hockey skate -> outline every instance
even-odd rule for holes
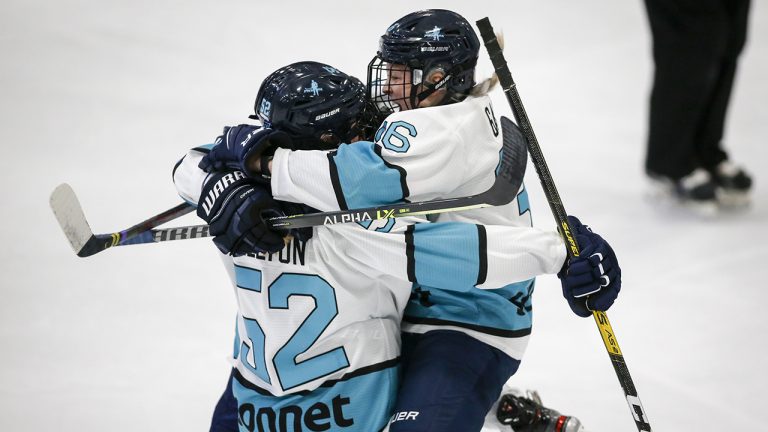
[[[718,187],[717,194],[718,201],[723,207],[730,208],[739,208],[748,206],[750,203],[750,192],[752,184],[752,177],[743,169],[726,160],[717,165],[714,169],[710,170],[711,175]]]
[[[663,200],[667,199],[680,204],[698,214],[704,216],[712,216],[718,213],[718,201],[717,192],[719,188],[712,175],[704,169],[698,168],[691,173],[679,179],[674,179],[651,172],[647,172],[653,187],[652,197]]]
[[[509,393],[502,395],[495,413],[499,423],[510,426],[514,432],[586,432],[576,417],[562,415],[557,411],[543,406],[537,391],[528,391],[525,396]]]

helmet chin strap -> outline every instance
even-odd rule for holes
[[[441,80],[435,83],[427,83],[417,84],[412,87],[416,89],[418,85],[423,85],[424,90],[418,93],[412,91],[411,102],[414,108],[418,107],[419,104],[434,93],[439,90],[446,87],[447,84],[452,77],[452,75],[449,70]],[[428,80],[431,75],[438,71],[434,71],[426,75]]]
[[[474,68],[476,61],[469,61],[462,64],[455,65],[454,67],[447,71],[443,71],[442,69],[437,69],[427,74],[427,79],[439,70],[444,72],[444,77],[439,81],[435,83],[427,83],[423,84],[424,90],[416,94],[412,91],[411,102],[414,108],[423,101],[428,97],[437,91],[443,88],[447,89],[447,85],[454,76],[458,75],[466,70]],[[443,101],[447,100],[447,95],[442,100]],[[417,88],[415,84],[413,88]]]

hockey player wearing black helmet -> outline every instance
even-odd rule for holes
[[[411,13],[393,23],[381,37],[377,54],[370,63],[368,69],[368,80],[369,92],[374,98],[383,114],[409,109],[448,104],[464,100],[475,85],[475,68],[479,54],[480,42],[471,25],[459,14],[448,10],[432,9]]]
[[[201,162],[200,168],[207,170],[220,170],[224,167],[239,169],[248,174],[261,174],[268,179],[268,164],[275,149],[279,147],[297,150],[324,150],[336,148],[340,143],[372,138],[381,118],[365,93],[365,85],[355,77],[348,75],[329,65],[311,61],[302,61],[285,66],[273,72],[262,82],[254,106],[254,113],[249,118],[261,121],[263,127],[243,124],[235,127],[227,127],[220,139],[226,143],[239,142],[239,146],[216,146]]]
[[[242,165],[241,159],[231,168],[228,160],[211,160],[208,156],[236,152],[274,136],[276,129],[243,125],[227,129],[207,157],[203,148],[193,149],[175,170],[174,179],[182,198],[212,209],[216,219],[208,222],[226,231],[217,235],[252,247],[222,257],[235,286],[239,311],[233,376],[217,410],[211,430],[333,430],[359,432],[383,430],[392,416],[399,377],[400,321],[416,280],[423,286],[440,286],[443,293],[457,289],[469,301],[476,290],[480,298],[497,297],[507,305],[507,299],[492,291],[511,283],[518,289],[528,289],[532,276],[560,271],[566,256],[561,239],[555,232],[505,226],[478,227],[475,223],[428,223],[424,219],[362,220],[358,223],[315,228],[309,241],[295,239],[279,253],[267,253],[257,234],[266,228],[253,209],[274,208],[263,179],[233,175],[229,181],[221,176]],[[366,106],[357,103],[360,88],[350,76],[350,85],[323,86],[316,65],[295,65],[265,80],[265,90],[257,100],[257,116],[272,127],[280,124],[288,141],[295,139],[326,146],[326,138],[345,133],[336,126],[358,124]],[[339,146],[335,151],[292,151],[285,148],[275,148],[276,171],[270,185],[293,181],[285,165],[299,165],[297,181],[308,180],[313,187],[305,193],[289,197],[291,201],[327,207],[329,200],[373,200],[367,194],[390,200],[399,190],[382,183],[382,176],[400,183],[397,169],[388,167],[376,153],[384,151],[368,141]],[[460,361],[488,365],[487,353],[477,341],[464,356],[452,355]],[[473,430],[453,416],[447,429],[437,424],[430,430]],[[336,197],[328,167],[336,165],[343,190]],[[419,417],[419,412],[395,414],[400,425]],[[337,102],[322,99],[335,88]],[[341,71],[325,71],[346,83]],[[205,160],[210,174],[197,168],[200,160]],[[600,236],[593,235],[583,243],[595,245]],[[478,135],[487,138],[493,133],[485,122],[485,134]],[[481,167],[492,173],[491,159]],[[238,242],[243,235],[255,241]],[[596,279],[585,277],[595,289]],[[495,241],[485,243],[485,232]],[[466,383],[466,376],[456,376],[461,383]],[[284,158],[296,155],[294,164]]]
[[[473,75],[480,47],[476,35],[467,21],[452,11],[432,10],[411,13],[392,24],[381,39],[379,51],[369,66],[368,91],[381,115],[386,116],[371,140],[341,146],[332,153],[297,151],[277,147],[271,160],[252,165],[268,169],[273,196],[279,200],[305,203],[322,211],[367,207],[396,202],[460,197],[483,192],[494,182],[502,145],[501,129],[488,93],[496,81],[493,77],[476,83]],[[507,285],[491,287],[482,276],[466,285],[466,291],[459,293],[447,288],[454,283],[457,270],[465,276],[462,266],[450,265],[438,270],[443,279],[433,284],[425,279],[435,275],[414,271],[409,276],[415,284],[402,321],[404,378],[390,427],[392,432],[418,431],[453,432],[479,431],[506,381],[516,372],[531,335],[534,277],[520,279]],[[607,310],[617,297],[621,284],[621,272],[609,243],[573,218],[571,222],[580,237],[581,257],[570,261],[559,274],[564,296],[574,313],[584,317],[591,316],[591,310]],[[481,227],[504,226],[532,236],[514,244],[524,250],[510,267],[525,266],[548,243],[540,236],[541,230],[533,228],[527,192],[523,185],[517,193],[517,198],[507,205],[431,216],[431,222],[465,222]],[[379,233],[390,233],[395,221],[373,221],[362,226]],[[473,254],[479,249],[456,243],[448,236],[439,241],[450,249]],[[424,245],[414,241],[406,258],[410,261],[422,257]],[[496,236],[482,234],[481,254],[500,241]],[[565,251],[561,243],[544,254],[555,260]]]
[[[273,128],[289,133],[297,149],[328,149],[337,147],[339,144],[352,142],[362,139],[371,139],[380,122],[366,94],[365,85],[356,78],[345,74],[333,67],[319,62],[303,61],[291,64],[275,71],[264,80],[257,94],[254,108],[255,114],[249,117],[260,120],[265,128]]]
[[[491,292],[463,294],[419,284],[406,309],[403,324],[403,379],[396,403],[390,432],[416,432],[479,431],[489,410],[497,399],[505,383],[517,370],[529,339],[534,281],[528,280]],[[368,90],[378,110],[386,119],[378,137],[386,149],[403,152],[402,138],[409,142],[405,153],[418,154],[417,144],[428,149],[426,133],[438,144],[423,155],[434,159],[459,160],[464,167],[483,163],[484,146],[498,136],[498,122],[487,94],[497,83],[495,75],[477,84],[475,73],[481,43],[468,21],[454,11],[431,9],[411,13],[395,21],[380,38],[378,52],[368,65]],[[590,300],[574,286],[574,271],[561,273],[563,293],[574,312],[581,316],[589,316],[589,309],[607,309],[616,297],[620,286],[620,273],[610,246],[600,238],[602,248],[608,251],[603,264],[612,274]],[[523,186],[516,201],[507,206],[438,216],[435,221],[458,221],[487,224],[496,223],[522,227],[531,227],[527,195]],[[554,415],[513,418],[508,411],[499,409],[498,419],[520,431],[549,430],[558,426],[564,431],[580,431],[581,426],[577,418]],[[517,400],[546,412],[539,400],[521,395],[507,395],[507,400]],[[463,169],[444,163],[444,169],[459,176]],[[587,230],[573,218],[583,233]],[[388,140],[388,132],[398,138]],[[408,170],[409,177],[419,175]]]

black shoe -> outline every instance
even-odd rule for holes
[[[718,186],[727,191],[731,191],[744,193],[750,191],[752,184],[752,178],[748,175],[744,169],[726,160],[717,165],[714,169],[710,170],[710,172]]]
[[[691,173],[679,179],[674,179],[650,172],[648,174],[652,181],[669,190],[674,196],[683,201],[690,201],[696,203],[716,203],[718,185],[709,172],[701,168],[698,168]]]
[[[752,177],[743,169],[726,160],[717,165],[715,168],[710,170],[711,175],[718,186],[718,202],[725,208],[736,208],[748,206],[750,202],[750,198],[749,194],[752,186]]]
[[[511,426],[515,432],[583,432],[582,425],[576,417],[564,416],[552,409],[547,408],[542,405],[541,400],[536,392],[528,392],[528,397],[518,396],[511,394],[504,394],[499,402],[497,412],[497,418],[502,424]]]

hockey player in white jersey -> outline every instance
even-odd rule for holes
[[[193,150],[176,168],[174,176],[181,195],[191,202],[201,202],[198,212],[209,223],[217,245],[223,252],[241,255],[226,261],[235,282],[239,305],[238,332],[243,342],[237,344],[233,389],[238,401],[237,411],[241,430],[296,430],[329,427],[333,430],[380,430],[388,421],[395,391],[399,320],[416,274],[425,281],[449,289],[473,290],[479,279],[484,279],[483,288],[491,288],[538,274],[559,271],[564,258],[563,246],[556,234],[535,230],[461,224],[421,224],[410,226],[402,220],[380,232],[375,225],[316,228],[308,241],[294,240],[286,250],[278,240],[281,236],[266,229],[255,209],[280,210],[257,183],[236,172],[215,171],[209,178],[195,167],[206,149]],[[274,113],[281,108],[280,102],[302,106],[304,111],[333,112],[340,104],[349,107],[356,100],[342,98],[333,105],[319,96],[321,88],[331,98],[346,76],[326,65],[312,64],[303,69],[290,65],[307,85],[314,80],[316,92],[302,101],[261,98],[260,107]],[[221,145],[286,137],[272,130],[241,126],[227,129]],[[295,140],[304,144],[327,134],[332,143],[348,138],[348,132],[322,131],[318,125],[312,125],[318,133]],[[453,268],[459,271],[453,281],[442,281],[444,268]],[[528,244],[521,249],[513,239],[534,243],[539,250],[534,252]],[[489,232],[495,241],[481,243],[481,233]],[[520,265],[508,267],[505,261],[514,259]],[[459,242],[467,248],[450,248]],[[260,249],[278,253],[253,252]],[[416,246],[409,254],[408,245]]]
[[[233,161],[254,176],[261,172],[270,177],[274,197],[288,201],[302,202],[323,210],[363,207],[401,201],[461,196],[481,192],[491,185],[501,146],[498,122],[487,95],[488,83],[475,85],[474,68],[480,45],[469,23],[451,11],[431,10],[407,15],[391,26],[381,40],[380,51],[369,67],[369,87],[378,97],[378,107],[392,110],[375,135],[375,142],[344,145],[331,155],[277,149],[271,157],[257,157],[263,146],[251,142],[234,152],[222,145],[212,150],[207,163]],[[532,279],[493,290],[452,292],[445,285],[428,283],[415,274],[416,285],[406,313],[406,329],[413,334],[405,358],[406,375],[391,428],[395,431],[459,431],[478,430],[488,409],[496,399],[505,381],[516,371],[530,335]],[[570,273],[562,272],[563,294],[576,314],[590,316],[590,309],[606,310],[617,296],[620,286],[620,272],[613,251],[602,239],[585,244],[581,259],[573,263]],[[459,215],[444,215],[441,219],[531,227],[526,191],[522,188],[517,200],[503,208],[478,210]],[[586,289],[579,278],[596,275],[604,283]],[[572,221],[580,233],[589,232],[576,220]],[[391,225],[376,228],[384,232],[391,229]],[[264,117],[269,115],[257,107],[257,113]]]
[[[411,298],[404,317],[403,382],[396,405],[396,412],[421,412],[421,419],[392,423],[392,432],[423,431],[478,430],[485,413],[498,397],[503,385],[517,370],[531,332],[532,295],[534,283],[532,279],[495,290],[452,292],[424,283],[417,288],[418,295]],[[369,65],[369,87],[383,113],[390,113],[385,122],[411,125],[414,143],[420,133],[432,135],[435,143],[428,151],[439,145],[454,150],[452,162],[466,166],[451,172],[482,176],[482,172],[466,165],[484,163],[481,154],[493,155],[491,144],[498,140],[499,126],[487,93],[496,83],[490,79],[476,85],[474,72],[481,44],[470,24],[458,14],[444,10],[425,10],[406,15],[392,24],[381,38],[378,52]],[[581,316],[590,316],[590,308],[602,310],[609,308],[620,288],[620,273],[612,250],[606,244],[603,250],[606,282],[587,302],[584,290],[575,289],[568,277],[563,280],[563,293],[574,311]],[[439,215],[437,221],[458,221],[528,227],[532,225],[527,193],[523,185],[516,200],[508,206]],[[498,419],[520,431],[546,430],[557,427],[564,431],[581,429],[578,420],[557,415],[549,418],[510,415],[513,399],[528,406],[537,405],[535,400],[509,394],[507,404],[500,406]],[[447,193],[447,197],[478,192],[491,179],[482,177]],[[445,355],[462,349],[472,353],[461,357]],[[585,250],[587,256],[596,252]]]
[[[504,383],[516,372],[530,337],[534,283],[532,279],[498,289],[479,292],[452,292],[422,283],[406,309],[403,325],[403,384],[396,403],[396,412],[422,412],[421,419],[392,423],[392,432],[462,430],[477,430],[490,406],[496,401]],[[457,150],[453,160],[458,164],[481,162],[479,154],[493,155],[492,148],[482,151],[483,144],[491,145],[498,137],[499,125],[487,93],[496,84],[492,79],[476,85],[474,75],[480,44],[472,28],[464,18],[450,11],[426,10],[406,15],[392,24],[381,38],[378,52],[369,65],[369,85],[389,123],[403,122],[412,125],[416,133],[431,133],[442,146]],[[576,431],[581,428],[577,419],[559,416],[552,418],[520,415],[516,407],[536,405],[537,400],[519,395],[507,395],[506,403],[499,405],[498,419],[519,431],[545,430],[559,426],[564,431]],[[523,185],[516,200],[504,207],[441,215],[435,220],[506,224],[527,227],[533,226],[527,193]],[[564,285],[564,293],[576,312],[583,316],[589,315],[585,302],[569,295]],[[608,295],[612,303],[621,283],[617,279],[612,287],[606,287],[603,296]],[[462,194],[477,193],[482,189],[474,182],[466,182]],[[473,354],[451,358],[445,354],[466,350]],[[607,308],[610,304],[598,304],[596,308]]]

